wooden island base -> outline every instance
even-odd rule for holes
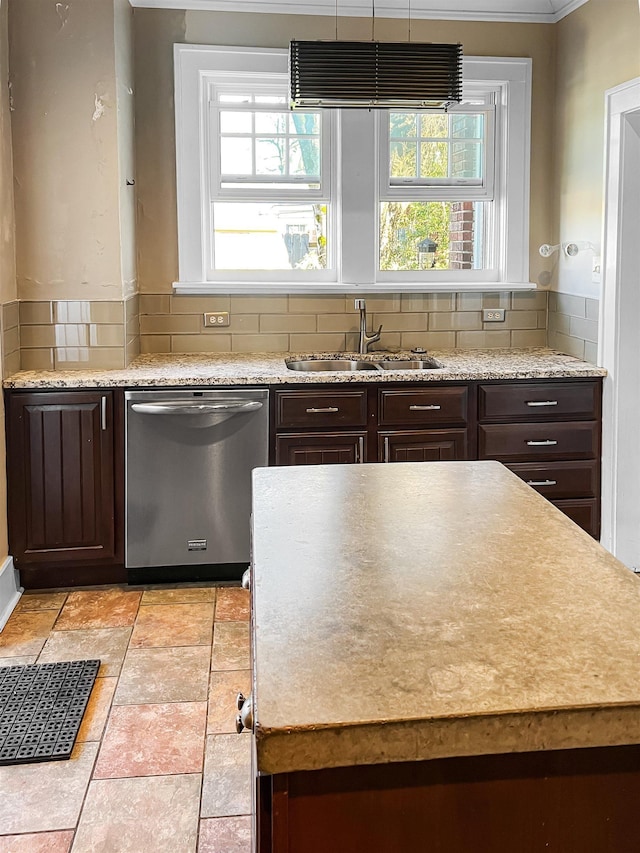
[[[258,853],[424,853],[622,853],[640,852],[640,745],[478,756],[395,764],[361,766],[258,777]]]

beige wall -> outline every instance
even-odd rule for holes
[[[335,18],[327,17],[201,12],[177,12],[136,8],[134,12],[136,67],[136,131],[138,174],[138,198],[139,284],[141,293],[169,293],[177,274],[177,236],[175,206],[175,166],[172,43],[180,42],[273,47],[286,47],[291,38],[334,38]],[[413,21],[412,40],[463,42],[466,55],[500,55],[533,57],[533,116],[531,206],[531,245],[536,247],[548,239],[552,207],[552,190],[548,176],[552,153],[551,129],[555,57],[555,29],[553,25],[431,21]],[[339,38],[370,38],[371,21],[362,17],[339,21]],[[376,38],[404,40],[407,35],[406,21],[383,19],[376,22]],[[531,253],[531,276],[534,281],[545,266],[538,254]]]
[[[638,0],[591,0],[557,24],[558,43],[554,181],[554,226],[543,242],[590,241],[600,247],[602,223],[604,143],[604,94],[606,90],[640,75],[640,14]],[[583,252],[573,259],[555,255],[555,287],[562,292],[597,298],[600,294],[600,286],[591,282],[591,252]]]
[[[5,361],[4,355],[5,337],[13,331],[13,321],[8,318],[16,311],[13,306],[5,311],[5,305],[12,302],[15,307],[16,291],[14,237],[13,187],[10,117],[8,81],[9,77],[8,60],[8,35],[7,4],[0,4],[0,321],[0,376],[4,375]],[[8,553],[6,518],[6,486],[5,465],[4,414],[2,397],[0,394],[0,566]]]
[[[21,299],[123,299],[119,212],[119,175],[117,121],[118,93],[116,88],[114,0],[68,0],[63,4],[50,0],[9,0],[9,28],[14,106],[13,123],[18,293]]]

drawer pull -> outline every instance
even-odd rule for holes
[[[101,408],[100,412],[101,422],[101,430],[106,432],[107,428],[107,397],[102,395],[101,400]]]
[[[557,485],[557,481],[548,479],[539,481],[531,480],[526,481],[528,485],[533,486],[553,486]]]
[[[529,440],[525,443],[529,446],[554,446],[558,444],[558,440],[543,440],[539,441]]]
[[[361,435],[358,439],[358,444],[356,452],[356,463],[364,463],[364,437]]]
[[[557,406],[559,401],[552,400],[546,401],[529,401],[525,404],[530,407],[542,407]]]
[[[336,413],[340,410],[338,407],[328,406],[330,407],[318,408],[313,407],[306,409],[306,413],[312,414],[319,413]]]
[[[429,405],[410,405],[409,407],[410,411],[419,411],[436,410],[440,410],[442,406],[435,404]]]
[[[384,449],[383,462],[388,464],[390,453],[390,446],[389,437],[385,435],[384,442]]]

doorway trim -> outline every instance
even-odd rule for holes
[[[637,343],[640,319],[640,247],[638,239],[640,216],[640,178],[637,167],[640,154],[640,76],[605,92],[605,156],[602,258],[603,286],[600,308],[598,363],[609,371],[604,383],[603,410],[602,494],[602,544],[631,568],[640,568],[640,550],[634,547],[640,528],[640,453],[638,449],[638,437],[640,433],[640,354]]]

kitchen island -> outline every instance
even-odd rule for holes
[[[640,790],[640,590],[638,579],[584,532],[496,461],[265,469],[254,473],[252,594],[255,746],[258,781],[258,850],[294,853],[425,850],[443,853],[507,853],[554,850],[564,853],[626,853],[640,849],[634,809]]]

